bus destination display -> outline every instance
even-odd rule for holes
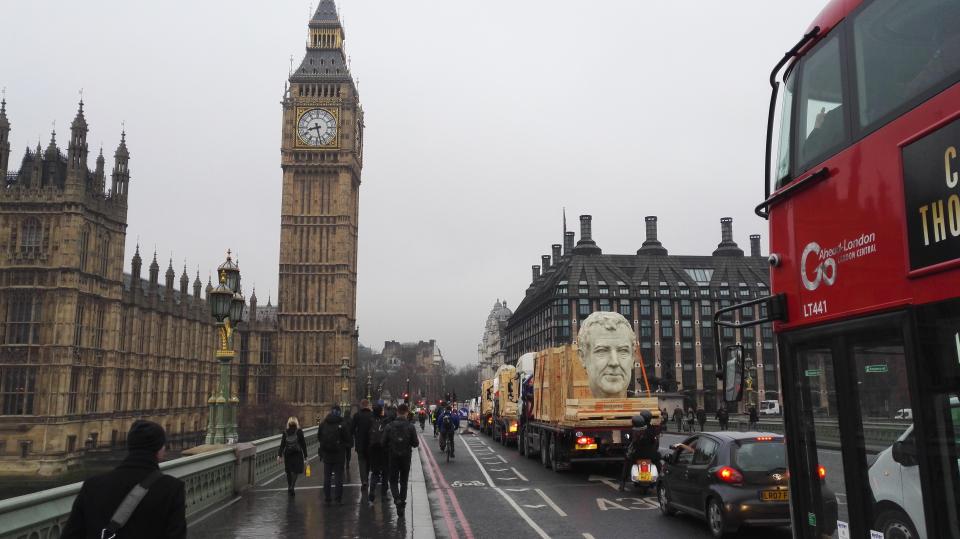
[[[960,120],[955,120],[903,149],[903,169],[910,263],[910,270],[916,270],[951,261],[960,258],[960,152]]]

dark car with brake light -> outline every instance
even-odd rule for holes
[[[713,537],[724,537],[735,532],[742,526],[790,526],[790,511],[787,460],[783,436],[772,433],[724,431],[699,434],[688,438],[682,443],[671,446],[671,452],[665,456],[657,490],[659,504],[662,513],[669,516],[682,512],[705,519]],[[836,497],[823,482],[827,471],[821,465],[818,469],[825,512],[835,516],[829,521],[836,522],[837,506]]]

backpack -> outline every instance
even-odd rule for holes
[[[446,414],[447,415],[444,415],[442,420],[443,426],[443,430],[446,432],[452,430],[452,419],[450,415]]]
[[[320,446],[324,453],[335,453],[341,450],[340,445],[342,424],[338,424],[324,423],[321,433],[320,440]]]
[[[389,438],[390,455],[396,459],[409,459],[411,455],[411,451],[412,447],[411,442],[413,434],[411,432],[413,427],[408,422],[397,422],[395,426],[391,427],[388,434]]]
[[[284,437],[286,445],[285,450],[284,449],[285,454],[294,454],[302,452],[299,446],[297,433],[295,432],[292,434],[285,434]]]
[[[379,418],[374,418],[371,423],[370,429],[368,435],[368,444],[369,448],[378,450],[382,447],[383,441],[383,435],[384,429],[382,420]]]

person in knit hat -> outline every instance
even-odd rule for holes
[[[128,455],[115,469],[107,473],[89,478],[83,484],[74,502],[71,513],[60,538],[99,538],[116,510],[132,489],[159,468],[159,463],[165,456],[166,435],[164,429],[157,423],[145,420],[137,420],[131,425],[127,438]],[[132,537],[148,539],[157,538],[185,538],[187,530],[185,515],[185,484],[181,480],[165,475],[160,475],[131,515],[125,524],[117,533],[117,539]]]

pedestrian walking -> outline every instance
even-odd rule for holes
[[[426,419],[427,415],[425,409],[421,407],[419,410],[418,414],[418,418],[420,426],[421,432],[423,432],[424,431]]]
[[[370,469],[369,464],[369,435],[373,419],[373,413],[370,407],[370,402],[366,399],[360,400],[360,410],[354,417],[351,423],[350,428],[356,454],[357,454],[358,465],[361,482],[361,490],[365,492],[368,488],[369,474]]]
[[[381,495],[386,496],[386,491],[388,487],[388,482],[386,474],[386,464],[383,443],[385,425],[382,406],[375,405],[372,412],[370,426],[368,430],[367,450],[368,464],[370,470],[368,502],[374,503],[378,480],[383,491]]]
[[[667,408],[663,408],[661,412],[660,420],[661,432],[667,432],[668,428],[669,420],[669,416]]]
[[[725,406],[721,406],[716,412],[715,417],[718,421],[721,431],[726,431],[728,426],[729,414]]]
[[[750,430],[758,430],[759,426],[759,416],[757,408],[754,406],[749,406],[749,416]]]
[[[676,406],[674,411],[672,415],[672,419],[674,420],[678,432],[683,432],[683,413],[680,407]]]
[[[352,419],[353,417],[349,409],[344,411],[343,422],[344,428],[351,433],[349,445],[344,450],[344,480],[349,483],[350,480],[350,473],[351,449],[354,443],[354,438],[352,432]]]
[[[325,418],[318,429],[319,453],[324,465],[324,482],[323,486],[325,503],[329,505],[332,500],[331,491],[333,482],[335,486],[335,497],[338,504],[342,504],[343,486],[344,475],[343,470],[346,449],[350,446],[350,431],[345,427],[341,413],[340,405],[334,405],[331,411]]]
[[[695,414],[693,408],[688,408],[687,411],[686,416],[687,430],[690,432],[696,432],[695,423]]]
[[[399,519],[403,519],[406,502],[409,472],[411,463],[412,449],[420,446],[414,425],[407,420],[408,408],[407,403],[402,403],[397,410],[398,414],[397,420],[390,423],[385,432],[384,442],[387,450],[390,487]]]
[[[307,448],[303,432],[296,417],[288,417],[286,428],[283,432],[277,458],[278,462],[283,462],[288,488],[288,494],[291,496],[295,495],[295,484],[300,474],[304,474]]]
[[[705,424],[707,420],[707,415],[705,409],[699,407],[696,411],[696,418],[700,428],[700,431],[703,432],[704,430]]]
[[[384,473],[383,477],[381,494],[385,498],[390,489],[389,486],[389,453],[386,444],[386,431],[390,424],[396,421],[397,417],[397,405],[390,404],[385,407],[384,412],[384,417],[382,421],[383,439],[381,442],[381,455]]]
[[[160,424],[144,420],[136,420],[127,434],[127,456],[113,471],[86,479],[73,503],[71,513],[59,537],[69,539],[114,537],[122,529],[122,536],[149,539],[185,538],[187,534],[185,514],[185,485],[183,481],[159,472],[159,462],[165,455],[166,435]],[[147,489],[137,503],[133,495],[137,486]],[[129,511],[118,511],[121,505],[127,506],[131,502],[132,506]]]

